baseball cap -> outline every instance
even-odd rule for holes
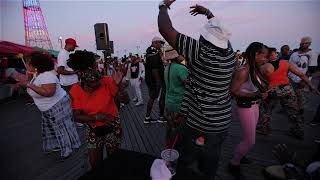
[[[79,47],[76,42],[77,41],[72,38],[69,38],[65,40],[66,45],[67,44],[70,44],[76,47]]]
[[[162,38],[158,37],[154,37],[152,40],[152,42],[156,42],[159,41],[164,44],[165,42]]]
[[[302,38],[300,43],[302,44],[303,43],[312,43],[312,38],[307,36]]]

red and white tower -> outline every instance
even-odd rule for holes
[[[46,49],[53,49],[49,36],[48,32],[40,6],[39,0],[23,0],[24,25],[25,29],[25,42],[26,46],[34,47],[38,47]]]

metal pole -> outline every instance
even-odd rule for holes
[[[62,41],[62,37],[60,36],[58,40],[60,43],[60,48],[62,49],[63,48]]]

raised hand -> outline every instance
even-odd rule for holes
[[[122,79],[124,75],[124,65],[120,65],[115,69],[113,69],[112,77],[116,84],[119,85],[122,80]]]
[[[191,8],[190,14],[194,16],[199,15],[197,14],[207,15],[207,14],[209,10],[209,9],[206,8],[200,5],[197,4],[194,6],[189,7]]]

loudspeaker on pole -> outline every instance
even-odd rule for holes
[[[96,44],[97,50],[108,50],[110,48],[109,43],[109,38],[108,27],[107,23],[96,23],[94,26],[95,32]]]

